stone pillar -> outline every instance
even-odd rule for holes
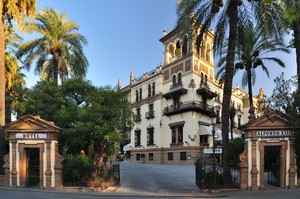
[[[247,190],[248,188],[248,167],[247,156],[247,152],[244,151],[239,157],[240,161],[239,165],[240,167],[240,189],[243,190]]]
[[[63,186],[62,177],[62,167],[63,169],[62,161],[64,160],[63,156],[59,154],[58,149],[58,144],[56,144],[55,149],[55,163],[54,167],[55,171],[55,187],[61,187]]]
[[[259,188],[257,182],[257,177],[259,173],[257,167],[257,158],[256,154],[257,146],[257,139],[252,139],[252,147],[251,145],[252,153],[252,167],[251,174],[252,182],[251,189],[254,190],[258,190]]]
[[[17,187],[17,178],[18,172],[16,168],[16,161],[17,149],[16,151],[17,146],[17,142],[14,138],[14,140],[11,140],[12,148],[12,153],[11,151],[12,159],[12,167],[10,172],[11,174],[11,184],[13,187]]]
[[[295,148],[294,150],[295,144],[295,142],[292,138],[290,141],[290,163],[288,172],[289,174],[289,188],[297,188],[295,179],[296,177],[295,159]]]
[[[51,189],[51,179],[52,175],[51,166],[51,140],[47,140],[45,141],[46,143],[46,169],[45,173],[46,179],[46,189]]]
[[[10,153],[9,153],[5,155],[3,159],[4,159],[4,163],[3,167],[5,170],[5,174],[4,185],[6,186],[10,186]]]

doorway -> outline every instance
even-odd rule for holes
[[[280,158],[280,153],[281,147],[279,146],[265,146],[264,153],[264,176],[265,184],[268,185],[279,187],[280,185],[280,169],[281,165]]]
[[[39,148],[27,148],[26,150],[25,148],[26,154],[26,186],[28,187],[32,187],[39,186],[40,180],[40,152]]]

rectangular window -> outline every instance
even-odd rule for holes
[[[140,122],[141,120],[141,110],[142,109],[138,108],[136,110],[136,118],[135,122]]]
[[[147,128],[147,146],[151,146],[154,145],[154,128]]]
[[[176,128],[173,128],[172,131],[172,143],[176,143]]]
[[[187,153],[185,152],[180,152],[180,160],[187,160]]]
[[[139,161],[140,159],[140,154],[136,154],[136,160]]]
[[[184,127],[180,126],[178,128],[178,143],[183,143],[183,128]]]
[[[142,100],[142,88],[140,88],[140,99],[138,100]]]
[[[135,147],[137,147],[141,146],[141,130],[137,129],[139,130],[135,130]]]
[[[172,152],[168,152],[168,160],[173,160],[173,153]]]
[[[138,89],[137,91],[136,89],[136,101],[140,100],[139,99]]]
[[[153,83],[152,88],[152,94],[154,97],[155,93],[155,83]]]
[[[153,161],[154,159],[154,154],[153,153],[149,153],[149,161]]]
[[[208,135],[200,135],[200,143],[203,144],[208,144]]]
[[[178,110],[180,107],[180,99],[178,98],[174,98],[174,102],[173,100],[174,104],[174,110]]]
[[[148,88],[148,97],[151,97],[151,85],[149,83]]]

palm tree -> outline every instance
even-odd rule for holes
[[[19,97],[21,93],[24,93],[25,87],[25,82],[24,78],[25,76],[21,71],[22,67],[19,67],[17,59],[8,52],[5,52],[5,56],[6,74],[6,104],[5,102],[6,110],[5,112],[6,116],[6,123],[10,122],[11,120],[11,115],[14,108],[17,108],[18,101],[23,99]]]
[[[255,20],[257,24],[264,28],[266,34],[279,34],[281,29],[282,14],[278,5],[274,3],[265,5],[265,3],[260,1],[230,0],[222,1],[224,0],[178,0],[177,10],[178,18],[177,26],[185,32],[197,37],[196,44],[198,50],[200,46],[204,32],[208,30],[213,23],[215,23],[215,29],[214,52],[219,54],[223,46],[225,38],[228,36],[228,43],[225,68],[224,90],[222,108],[222,127],[223,159],[225,186],[229,185],[230,178],[229,161],[229,149],[228,132],[232,83],[234,71],[234,63],[238,26],[243,25],[246,21]],[[195,34],[201,25],[202,25],[200,34]]]
[[[269,72],[265,62],[273,62],[277,64],[282,67],[286,67],[282,60],[274,56],[270,57],[270,53],[279,52],[289,53],[290,52],[285,46],[283,39],[273,38],[268,39],[264,36],[263,32],[259,27],[253,28],[253,25],[251,23],[243,27],[238,28],[238,34],[236,46],[236,50],[234,75],[240,70],[245,69],[242,78],[242,86],[244,87],[248,85],[248,90],[250,105],[249,114],[249,119],[253,119],[255,117],[254,113],[253,96],[252,87],[255,83],[256,77],[256,68],[260,65],[262,70],[266,73],[269,79]],[[216,76],[222,80],[224,80],[225,76],[225,69],[226,43],[221,55],[222,56],[217,65],[219,69]]]
[[[36,0],[5,0],[0,2],[0,10],[2,14],[1,17],[2,15],[0,22],[0,93],[0,126],[4,125],[5,123],[5,60],[4,56],[5,46],[5,35],[4,31],[5,27],[5,24],[10,24],[12,20],[13,19],[18,25],[21,30],[24,26],[25,15],[26,16],[30,17],[35,14],[36,6]]]
[[[289,24],[291,29],[292,29],[294,38],[293,43],[293,48],[294,46],[296,50],[296,54],[297,72],[298,86],[298,90],[300,90],[300,15],[299,11],[300,7],[300,2],[297,0],[282,0],[283,4],[284,2],[285,10],[285,15],[286,19]]]
[[[53,79],[57,85],[58,83],[58,76],[60,71],[66,63],[75,75],[83,76],[86,74],[88,63],[83,51],[83,46],[87,44],[85,37],[78,33],[79,27],[75,22],[67,20],[65,13],[59,14],[56,10],[47,8],[37,15],[35,21],[27,24],[26,31],[33,33],[37,33],[41,35],[39,38],[32,40],[20,45],[19,50],[17,53],[17,57],[21,59],[25,57],[23,61],[25,67],[29,70],[35,59],[35,71],[37,74],[47,71],[49,75],[49,79]]]

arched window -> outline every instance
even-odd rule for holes
[[[206,60],[209,61],[210,61],[210,52],[211,54],[210,50],[211,52],[210,46],[211,45],[207,44],[206,51]]]
[[[148,88],[148,97],[151,97],[151,85],[149,83]]]
[[[200,81],[202,85],[204,81],[203,74],[204,73],[201,73],[201,80]]]
[[[180,72],[178,75],[178,84],[182,84],[182,74]]]
[[[173,45],[170,45],[168,48],[168,63],[169,63],[173,62],[174,58],[174,50]]]
[[[176,85],[176,76],[174,74],[172,78],[173,86]]]
[[[207,75],[205,75],[204,83],[207,84]]]
[[[176,59],[181,58],[182,54],[181,49],[181,45],[179,40],[176,44],[175,54],[176,58]]]
[[[201,48],[201,57],[204,58],[205,56],[205,51],[206,51],[204,43],[202,43]]]
[[[188,41],[187,43],[188,39],[187,41],[187,36],[185,36],[183,41],[182,52],[182,56],[185,56],[188,52],[187,53],[188,49]]]
[[[153,83],[152,86],[152,94],[154,97],[155,93],[155,83]]]

